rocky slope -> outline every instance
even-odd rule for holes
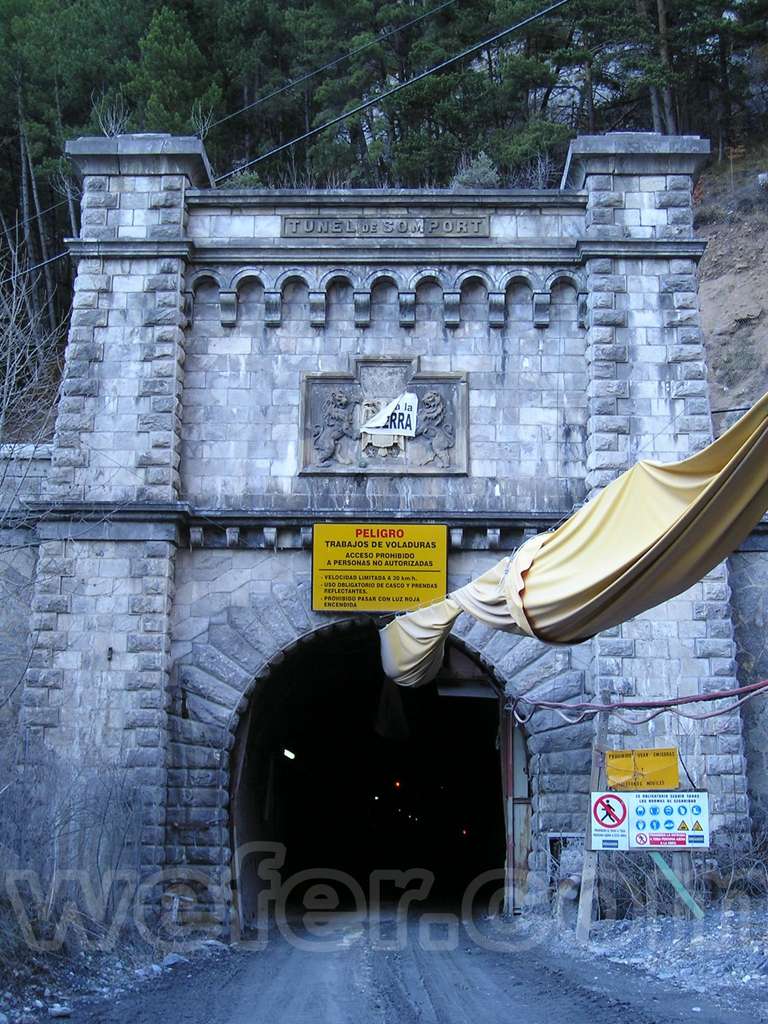
[[[768,189],[759,187],[758,174],[768,170],[768,143],[751,148],[742,156],[714,165],[703,174],[696,188],[696,234],[709,243],[700,268],[700,295],[703,327],[708,355],[711,399],[713,410],[737,409],[753,402],[768,390]],[[736,416],[724,412],[714,416],[718,431]]]

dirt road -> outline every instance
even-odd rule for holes
[[[739,1006],[711,995],[691,994],[672,984],[655,980],[633,968],[554,954],[518,929],[478,934],[474,927],[427,927],[424,918],[407,922],[398,941],[392,920],[378,932],[370,923],[340,913],[325,927],[321,938],[296,925],[288,936],[275,932],[262,950],[239,948],[216,959],[182,964],[115,1002],[76,1002],[71,1020],[88,1024],[334,1024],[548,1024],[558,1020],[567,1024],[665,1024],[681,1020],[712,1024],[754,1024],[768,1020],[768,1004],[746,993]],[[381,949],[386,940],[397,948]],[[506,948],[487,948],[501,942]]]

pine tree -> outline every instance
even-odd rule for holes
[[[5,142],[0,169],[0,209],[10,230],[15,221],[32,258],[61,251],[63,236],[77,230],[75,203],[62,197],[63,145],[68,137],[107,130],[202,131],[209,112],[224,119],[206,135],[206,146],[219,172],[240,166],[540,9],[534,0],[457,1],[437,13],[383,40],[378,37],[435,8],[440,0],[233,0],[220,4],[199,0],[0,0],[0,137]],[[559,11],[254,168],[263,184],[448,185],[460,169],[487,154],[502,184],[546,184],[574,133],[623,129],[695,132],[712,138],[716,155],[768,129],[768,97],[761,77],[767,38],[764,0],[625,0],[573,0]],[[41,278],[36,301],[43,307],[68,295],[65,260]],[[338,57],[335,66],[293,87],[283,87]]]
[[[147,30],[139,41],[140,56],[131,69],[126,91],[136,104],[138,123],[143,130],[188,133],[193,129],[192,114],[196,104],[204,112],[217,110],[222,100],[216,74],[207,68],[202,54],[180,14],[167,6],[162,6],[153,15]]]

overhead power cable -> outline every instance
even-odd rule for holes
[[[347,60],[365,51],[412,26],[435,15],[441,11],[455,4],[459,0],[447,0],[436,7],[393,28],[383,32],[370,41],[341,55],[333,60],[319,67],[314,69],[231,113],[220,118],[211,124],[209,130],[249,110],[253,109],[317,76],[325,71],[330,70]]]
[[[532,699],[521,695],[511,701],[511,709],[516,719],[524,725],[536,711],[545,710],[553,711],[569,724],[576,724],[598,713],[614,714],[633,725],[641,724],[666,712],[690,719],[701,720],[729,713],[759,694],[768,692],[768,679],[747,685],[703,694],[695,694],[675,698],[620,701],[608,704],[589,702],[577,702],[573,703]],[[731,698],[736,698],[736,702],[724,708],[701,714],[685,713],[680,710],[682,706],[698,703],[708,703]],[[620,711],[645,711],[652,712],[646,717],[634,720],[621,716]],[[522,714],[518,709],[523,703],[532,709],[526,714]],[[569,717],[569,713],[577,712],[576,717]]]
[[[67,199],[63,199],[22,220],[13,222],[11,226],[15,228],[22,227],[42,217],[46,214],[66,204],[68,200]]]
[[[53,256],[30,267],[24,268],[10,275],[6,278],[0,281],[0,286],[10,283],[39,269],[64,257],[70,255],[67,249]]]
[[[219,182],[263,161],[375,105],[411,86],[473,54],[499,41],[509,35],[555,11],[566,4],[570,0],[558,0],[553,4],[482,41],[471,46],[430,68],[337,116],[291,140],[272,149],[266,153],[246,162],[215,178]]]

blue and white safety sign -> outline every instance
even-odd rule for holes
[[[602,851],[645,851],[662,848],[667,850],[708,849],[710,844],[708,793],[700,791],[659,792],[655,791],[592,792],[591,797],[591,849]]]
[[[657,792],[637,792],[622,795],[627,797],[630,814],[628,850],[668,849],[705,849],[710,847],[709,813],[708,796],[706,792],[693,791]]]

